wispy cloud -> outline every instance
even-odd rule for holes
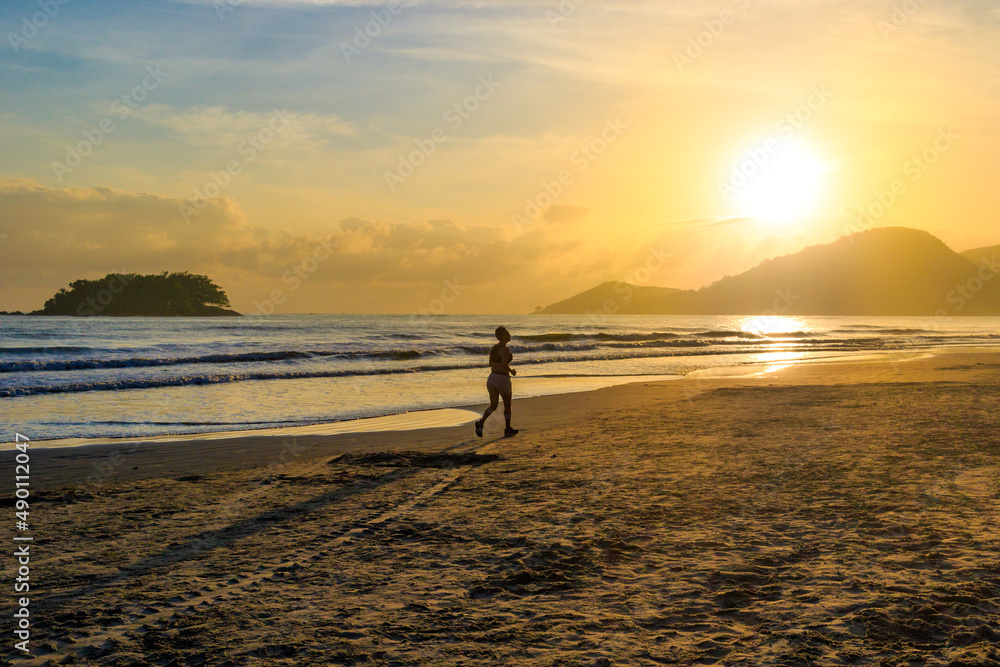
[[[257,133],[268,126],[274,116],[274,111],[265,113],[229,109],[221,106],[201,106],[179,109],[160,104],[152,104],[136,111],[136,117],[152,125],[168,128],[186,142],[198,146],[212,146],[233,147],[250,135]],[[286,109],[280,111],[289,114],[292,120],[291,126],[281,132],[280,139],[285,142],[304,146],[320,144],[333,137],[353,137],[358,134],[355,126],[335,115],[324,115],[290,112]]]
[[[471,293],[485,294],[501,285],[524,288],[546,275],[546,261],[569,266],[579,245],[563,238],[556,242],[549,229],[540,227],[530,236],[507,238],[482,228],[441,220],[406,224],[347,218],[319,233],[297,233],[290,229],[272,231],[250,223],[239,205],[224,197],[212,198],[193,224],[186,224],[177,211],[183,199],[104,188],[48,188],[28,179],[0,179],[0,234],[5,234],[3,252],[16,254],[20,261],[0,264],[0,283],[27,288],[37,303],[17,303],[22,308],[40,307],[40,293],[52,293],[78,277],[96,277],[117,269],[144,273],[183,269],[211,274],[227,287],[236,307],[250,311],[253,300],[264,298],[290,267],[310,255],[318,244],[335,249],[335,258],[318,271],[310,284],[329,295],[332,284],[352,284],[352,302],[326,299],[328,308],[383,307],[385,291],[392,288],[399,298],[396,308],[405,311],[405,303],[418,303],[414,296],[422,286],[456,278],[474,286]],[[35,268],[29,273],[17,268],[29,264]]]

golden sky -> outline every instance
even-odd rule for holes
[[[40,20],[38,2],[15,1],[0,7],[5,42],[0,47],[0,309],[33,309],[74,278],[95,278],[113,271],[206,273],[225,288],[237,310],[254,313],[279,295],[278,312],[418,312],[446,293],[448,313],[526,312],[611,279],[693,289],[771,258],[871,226],[907,226],[931,231],[957,251],[1000,243],[996,184],[1000,147],[1000,6],[987,1],[916,2],[738,0],[655,2],[585,0],[556,2],[242,2],[233,0],[66,3]]]

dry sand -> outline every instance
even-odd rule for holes
[[[492,421],[483,441],[470,436],[471,426],[393,434],[315,435],[296,443],[257,435],[176,446],[146,445],[120,455],[100,483],[72,496],[61,489],[111,457],[108,449],[34,451],[32,641],[34,658],[22,664],[154,665],[999,665],[1000,628],[1000,432],[1000,354],[970,352],[889,363],[845,363],[799,366],[748,377],[720,377],[635,385],[516,403],[519,437],[497,440],[501,424]]]

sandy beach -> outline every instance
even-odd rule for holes
[[[31,659],[3,649],[16,664],[139,665],[996,665],[1000,664],[1000,431],[1000,353],[972,350],[919,357],[758,368],[515,402],[516,438],[502,439],[502,416],[495,415],[481,441],[468,425],[407,431],[303,435],[255,433],[220,439],[32,450]],[[11,447],[3,452],[4,470],[13,470]],[[2,480],[8,500],[12,474]],[[5,521],[8,545],[15,530]]]

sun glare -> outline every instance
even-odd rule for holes
[[[783,147],[775,153],[755,172],[747,177],[745,185],[739,189],[735,202],[740,214],[756,217],[781,224],[787,224],[801,222],[820,212],[828,167],[804,147],[794,144]]]
[[[774,336],[782,334],[790,334],[800,332],[808,328],[805,322],[798,318],[786,316],[762,315],[744,318],[738,325],[741,331],[758,335],[767,335]]]

